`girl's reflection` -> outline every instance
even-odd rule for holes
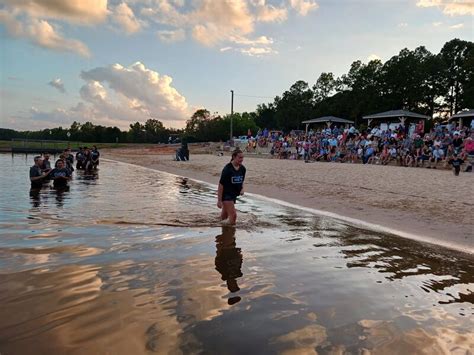
[[[236,247],[235,231],[235,227],[231,226],[222,226],[222,234],[216,237],[216,254],[215,263],[216,269],[222,276],[222,280],[226,281],[229,292],[234,293],[240,290],[236,279],[242,276],[241,268],[243,259],[241,249]],[[239,302],[242,298],[235,296],[228,299],[228,303],[231,305]]]

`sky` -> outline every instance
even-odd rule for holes
[[[158,119],[167,127],[182,128],[193,112],[203,107],[222,116],[230,112],[230,90],[234,90],[234,112],[254,111],[258,104],[271,102],[298,80],[304,80],[312,86],[322,72],[332,72],[337,76],[347,73],[353,60],[367,61],[377,58],[386,61],[404,48],[413,49],[420,45],[437,54],[445,42],[455,38],[474,41],[474,0],[117,0],[0,0],[0,127],[21,130],[34,130],[61,126],[69,127],[74,120],[128,129],[131,122],[144,122],[150,118]]]

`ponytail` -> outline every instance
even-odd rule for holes
[[[243,153],[241,149],[237,148],[233,151],[231,159],[231,163],[237,155]]]

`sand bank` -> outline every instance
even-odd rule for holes
[[[268,159],[246,156],[244,161],[247,171],[245,191],[280,200],[300,206],[336,214],[399,231],[401,236],[410,237],[474,254],[474,174],[466,173],[456,177],[448,170],[434,170],[422,168],[409,168],[390,166],[330,163],[314,163],[306,164],[300,161]],[[175,162],[170,154],[161,154],[149,149],[114,149],[103,151],[103,157],[139,165],[218,185],[217,184],[222,167],[229,161],[229,157],[207,154],[197,155],[192,153],[190,162]]]

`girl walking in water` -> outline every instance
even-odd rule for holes
[[[231,161],[223,168],[218,187],[218,196],[217,207],[222,209],[221,216],[221,220],[224,220],[228,218],[230,224],[234,225],[236,222],[237,215],[235,207],[236,197],[243,194],[243,185],[246,172],[246,168],[242,165],[243,159],[243,152],[237,148],[232,154]]]

